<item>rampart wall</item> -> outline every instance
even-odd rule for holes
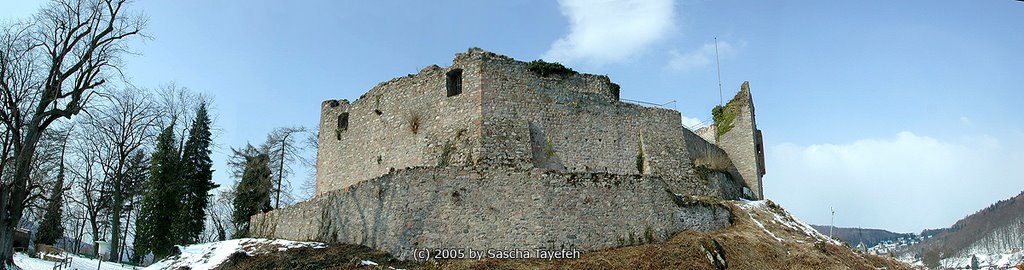
[[[344,190],[336,190],[291,207],[253,216],[251,230],[253,236],[313,241],[355,243],[386,251],[406,259],[413,248],[544,249],[573,248],[591,250],[627,245],[653,240],[663,240],[679,230],[709,231],[726,227],[730,224],[731,213],[721,205],[705,200],[694,200],[670,192],[667,184],[656,176],[618,175],[603,173],[570,173],[497,167],[478,169],[466,167],[420,167],[399,171],[351,186]]]

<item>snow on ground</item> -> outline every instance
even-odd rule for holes
[[[766,200],[750,201],[746,200],[742,200],[736,203],[740,208],[744,210],[749,214],[753,214],[755,211],[770,214],[773,222],[774,223],[802,233],[815,239],[837,245],[842,244],[822,234],[805,223],[800,221],[782,209],[773,202]],[[776,235],[772,233],[759,221],[751,216],[752,220],[774,238],[779,239]],[[773,209],[773,206],[779,209]]]
[[[279,240],[247,238],[217,242],[205,243],[180,247],[182,254],[169,257],[153,264],[145,268],[145,270],[175,269],[186,266],[193,270],[210,269],[214,268],[229,259],[231,255],[240,252],[244,253],[251,256],[273,252],[283,251],[295,248],[325,248],[326,244],[314,242],[300,242],[284,240]]]
[[[130,270],[135,269],[133,266],[125,265],[109,262],[104,262],[100,267],[99,262],[98,260],[71,255],[71,266],[63,269],[96,269],[99,265],[98,269],[107,270]],[[31,257],[23,253],[16,253],[13,258],[16,265],[25,270],[52,270],[57,262],[48,261]]]
[[[1015,266],[1024,265],[1024,250],[1019,250],[1015,252],[1008,252],[996,254],[976,254],[979,267],[983,269],[1010,269]],[[972,265],[972,256],[963,256],[943,259],[939,262],[945,267],[959,269],[970,269]]]

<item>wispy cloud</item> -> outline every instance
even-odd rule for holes
[[[695,118],[691,118],[684,115],[682,117],[681,115],[683,127],[684,126],[693,129],[698,129],[707,126],[708,124],[703,122],[701,119]]]
[[[685,72],[696,69],[711,66],[715,63],[716,49],[714,42],[710,42],[703,45],[699,48],[685,53],[681,53],[676,50],[669,51],[670,57],[668,65],[670,69],[678,71]],[[723,58],[731,58],[737,54],[737,48],[730,43],[725,41],[718,41],[718,54]]]
[[[607,63],[624,61],[639,54],[648,46],[666,37],[673,30],[675,13],[673,2],[669,0],[559,0],[561,11],[569,20],[569,34],[561,39],[556,40],[541,58],[570,63],[582,63],[599,65]]]
[[[960,218],[992,203],[1015,195],[1024,188],[1024,177],[1011,170],[1024,164],[1024,145],[1015,138],[1001,140],[991,136],[971,136],[953,140],[941,140],[908,132],[900,132],[893,138],[878,138],[864,139],[844,144],[820,144],[808,145],[782,144],[769,149],[767,171],[764,182],[767,197],[780,202],[808,222],[828,224],[829,220],[829,207],[835,207],[839,212],[836,216],[836,225],[876,227],[904,232],[917,232],[922,229],[948,226]]]

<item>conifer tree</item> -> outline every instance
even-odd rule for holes
[[[53,190],[42,221],[41,221],[36,240],[37,244],[55,245],[56,241],[64,237],[64,229],[62,223],[62,211],[65,176],[63,162],[59,168],[56,183]]]
[[[212,161],[210,157],[211,134],[210,129],[211,120],[208,115],[205,103],[201,103],[189,132],[187,140],[182,150],[181,167],[181,177],[183,188],[182,208],[178,215],[175,232],[179,238],[179,244],[192,244],[197,242],[201,233],[203,232],[207,206],[209,202],[208,192],[218,186],[212,182]]]
[[[271,170],[269,166],[269,156],[262,151],[254,155],[245,157],[245,166],[243,174],[236,188],[234,203],[233,221],[237,229],[234,238],[247,237],[249,234],[249,219],[252,215],[266,212],[271,210]]]
[[[147,181],[139,218],[136,224],[135,250],[136,258],[140,258],[151,251],[157,259],[172,254],[175,245],[179,238],[174,232],[174,223],[181,208],[181,199],[183,194],[179,171],[180,163],[174,136],[174,122],[166,128],[158,136],[156,148],[151,159],[150,177]]]

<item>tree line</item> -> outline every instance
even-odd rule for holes
[[[314,162],[306,154],[316,147],[314,133],[302,127],[284,127],[273,130],[262,145],[232,148],[228,164],[235,179],[231,186],[221,187],[213,180],[213,151],[217,148],[213,98],[170,83],[154,89],[135,87],[124,75],[121,56],[130,53],[129,42],[143,38],[147,19],[137,13],[128,12],[126,0],[54,0],[30,18],[0,24],[0,202],[0,268],[7,269],[13,266],[13,241],[15,227],[33,230],[35,243],[53,245],[72,253],[83,253],[90,247],[94,256],[99,254],[92,243],[109,241],[111,261],[131,260],[140,263],[148,253],[158,259],[177,252],[174,246],[248,236],[248,216],[292,204],[309,191],[311,183],[294,188],[288,178],[308,172]]]

